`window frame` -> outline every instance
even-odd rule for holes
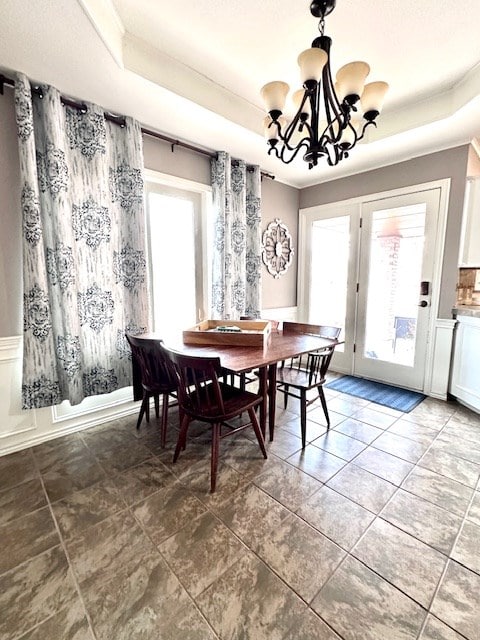
[[[155,193],[170,196],[184,197],[193,203],[194,209],[194,217],[195,249],[196,255],[195,262],[196,314],[196,323],[209,317],[211,305],[211,243],[213,235],[212,224],[212,187],[208,185],[148,169],[144,169],[144,187],[146,231],[146,249],[148,269],[148,284],[151,303],[151,324],[155,327],[152,258],[152,244],[148,198],[150,193]]]

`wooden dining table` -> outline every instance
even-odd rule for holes
[[[211,346],[184,343],[182,334],[167,336],[161,336],[154,333],[143,334],[139,337],[162,339],[166,347],[191,355],[204,356],[218,356],[223,368],[237,374],[246,373],[253,370],[258,370],[259,384],[259,393],[263,396],[264,400],[260,407],[259,423],[264,437],[266,433],[267,418],[268,418],[269,438],[271,442],[274,436],[275,422],[277,365],[284,360],[340,343],[336,340],[311,334],[285,333],[281,330],[270,333],[264,346],[252,347],[219,345]]]

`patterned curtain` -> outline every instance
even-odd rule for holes
[[[21,73],[15,77],[15,101],[21,172],[21,202],[23,219],[24,347],[22,397],[24,409],[52,406],[68,399],[72,405],[80,403],[84,397],[111,392],[131,384],[130,350],[124,336],[125,331],[140,332],[146,330],[148,323],[148,301],[145,255],[142,170],[143,160],[141,131],[138,123],[128,119],[124,128],[105,120],[103,108],[87,103],[85,111],[62,105],[59,92],[54,87],[42,86],[43,97],[32,93],[29,80]]]
[[[216,159],[212,159],[211,168],[212,190],[214,213],[214,247],[212,277],[212,319],[239,319],[241,314],[259,318],[261,303],[261,220],[260,205],[261,182],[260,167],[247,167],[243,160],[233,161],[226,152],[218,152]]]

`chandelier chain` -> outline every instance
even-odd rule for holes
[[[325,24],[325,20],[323,16],[319,21],[318,28],[318,30],[321,36],[325,35],[324,34]]]

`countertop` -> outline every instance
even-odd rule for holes
[[[455,318],[460,315],[465,316],[480,318],[480,305],[458,305],[452,309],[453,317]]]

